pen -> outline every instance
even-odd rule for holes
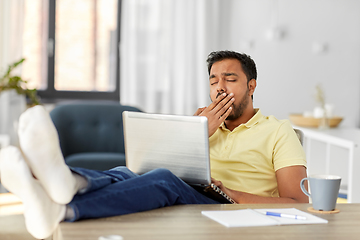
[[[280,217],[289,218],[302,220],[306,220],[306,218],[307,217],[303,216],[288,214],[280,213],[265,211],[267,212],[262,212],[266,215]]]

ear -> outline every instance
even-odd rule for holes
[[[257,83],[255,79],[251,79],[248,83],[249,94],[250,96],[253,95],[254,92],[257,85]]]

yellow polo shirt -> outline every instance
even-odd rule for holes
[[[275,172],[280,169],[285,167],[299,165],[306,166],[305,154],[298,138],[289,121],[287,120],[278,120],[273,116],[266,117],[262,115],[259,109],[255,109],[256,113],[246,124],[242,124],[230,132],[223,123],[209,139],[211,166],[211,174],[213,178],[221,181],[227,188],[267,197],[279,197]]]

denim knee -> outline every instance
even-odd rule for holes
[[[103,172],[111,176],[118,178],[119,180],[123,180],[135,177],[138,177],[139,175],[133,172],[126,167],[124,166],[119,166],[105,171]]]
[[[150,175],[152,179],[171,181],[179,178],[175,175],[169,170],[164,168],[158,168],[143,174],[146,175]]]
[[[175,176],[176,177],[170,170],[163,168],[160,168],[153,170],[148,173],[151,173],[158,176],[163,176],[163,178],[167,179],[167,178],[171,177],[170,178]]]
[[[120,171],[128,169],[126,166],[119,166],[109,169],[109,171]]]

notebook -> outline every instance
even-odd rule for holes
[[[124,111],[123,116],[126,164],[129,169],[138,174],[142,174],[157,168],[166,168],[198,191],[207,196],[222,203],[236,203],[211,182],[209,149],[208,130],[207,118],[199,116],[183,116],[145,113]]]
[[[203,215],[227,227],[242,227],[265,226],[281,225],[304,224],[325,224],[329,222],[325,219],[323,219],[303,211],[299,210],[295,208],[282,208],[278,209],[244,209],[236,210],[214,211],[202,211]],[[297,216],[301,216],[305,219],[297,219],[289,217],[283,217],[271,216],[264,214],[266,212],[274,212],[289,215]]]

